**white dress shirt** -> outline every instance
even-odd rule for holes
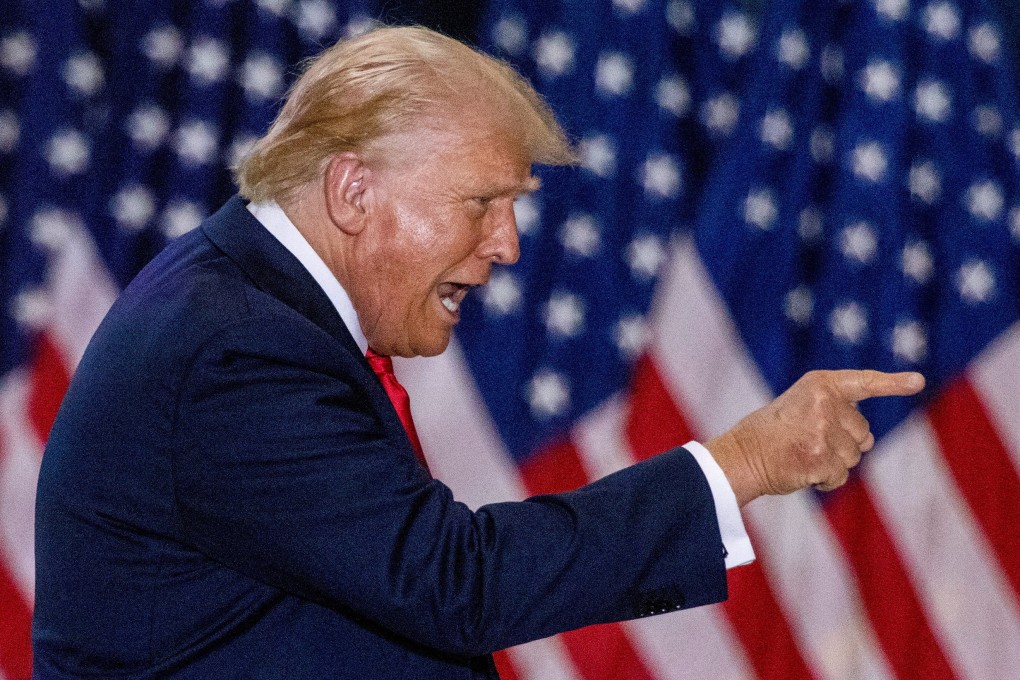
[[[362,352],[367,351],[368,345],[352,302],[338,280],[277,203],[269,202],[248,204],[248,210],[307,270],[329,298]],[[727,568],[747,564],[756,559],[743,523],[736,497],[723,472],[708,450],[698,442],[692,441],[683,446],[694,456],[709,484],[713,498],[723,543],[726,553],[725,563]]]

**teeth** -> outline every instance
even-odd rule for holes
[[[459,308],[459,303],[454,301],[449,297],[442,297],[441,301],[445,308],[452,313],[456,313]]]

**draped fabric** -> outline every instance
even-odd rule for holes
[[[509,650],[499,660],[504,678],[829,678],[1011,678],[1020,664],[1020,560],[1014,528],[1020,509],[1020,268],[1019,119],[1004,37],[984,0],[772,0],[755,16],[728,0],[603,0],[581,3],[494,0],[485,8],[480,44],[518,67],[548,99],[580,148],[581,168],[539,169],[544,188],[516,205],[523,255],[464,303],[455,342],[440,358],[396,362],[432,472],[471,505],[575,487],[677,444],[717,434],[813,368],[862,367],[925,372],[930,386],[921,397],[861,403],[879,441],[844,489],[755,501],[744,512],[759,561],[729,573],[731,599],[722,605],[577,631]],[[167,240],[190,230],[233,191],[228,168],[266,127],[304,57],[338,38],[364,30],[383,12],[377,3],[304,0],[49,3],[46,10],[7,0],[0,11],[0,651],[0,678],[28,678],[33,569],[32,509],[39,458],[63,391],[86,342],[120,288]]]

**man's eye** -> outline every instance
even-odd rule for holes
[[[492,201],[494,197],[485,196],[480,197],[476,197],[474,200],[483,207],[487,207]]]

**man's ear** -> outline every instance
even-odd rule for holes
[[[324,196],[327,213],[336,227],[349,234],[357,234],[364,228],[366,211],[364,205],[366,169],[360,156],[353,152],[345,152],[331,157],[326,169],[324,179]]]

